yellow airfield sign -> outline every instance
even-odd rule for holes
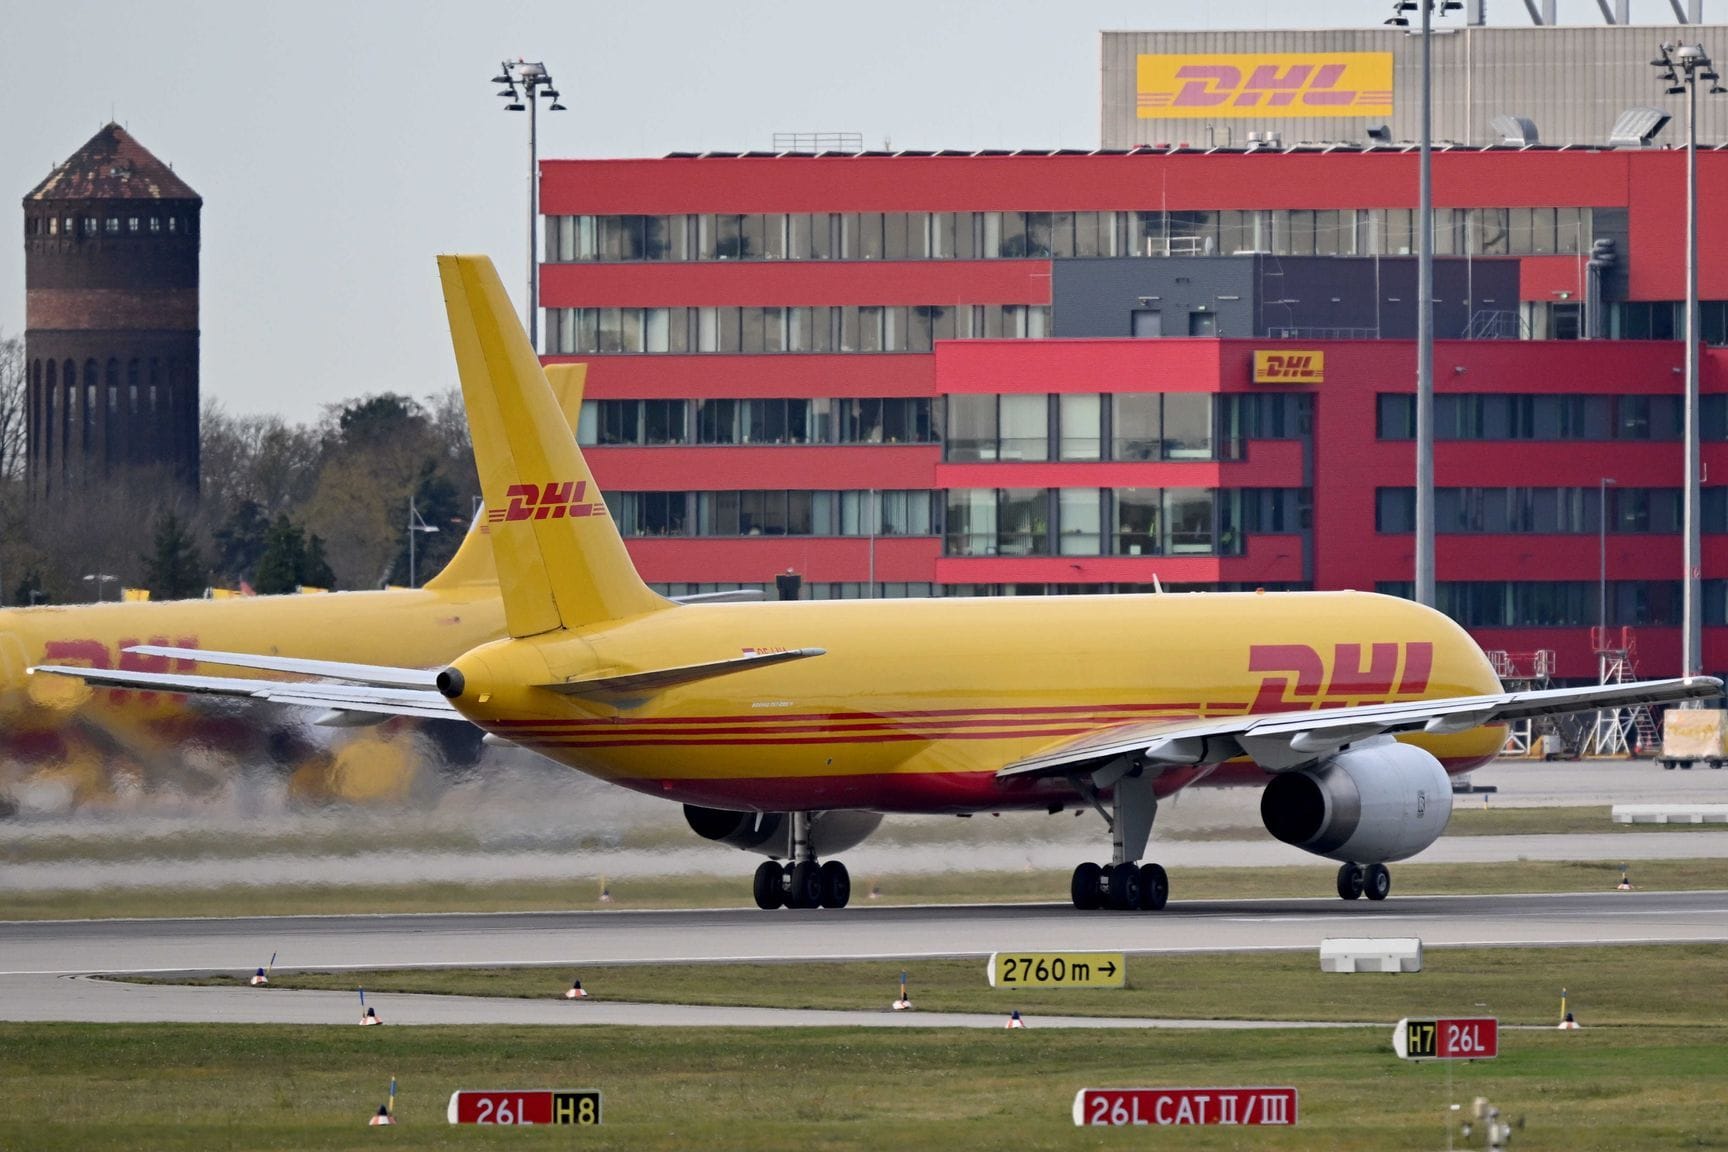
[[[1123,953],[1079,952],[996,952],[989,957],[986,974],[989,986],[999,988],[1051,988],[1064,987],[1125,988],[1126,959]]]

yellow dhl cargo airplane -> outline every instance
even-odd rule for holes
[[[315,798],[356,800],[398,796],[407,788],[395,755],[384,755],[372,740],[359,756],[384,771],[341,771],[352,756],[332,762],[323,741],[307,740],[301,711],[262,723],[208,708],[189,707],[185,696],[121,688],[94,691],[67,681],[26,680],[26,668],[41,663],[136,671],[196,672],[189,658],[147,654],[139,646],[253,651],[283,656],[370,663],[433,665],[506,634],[488,526],[481,517],[445,569],[418,589],[169,602],[109,603],[0,610],[0,794],[35,783],[50,784],[77,804],[112,795],[119,778],[141,779],[146,790],[166,783],[196,791],[210,787],[222,765],[274,761],[303,793]],[[569,428],[574,428],[583,390],[585,365],[565,365],[547,370]],[[453,738],[440,741],[445,757],[459,761],[478,753],[478,742],[440,724]],[[193,747],[218,754],[211,765],[184,752]],[[361,714],[332,712],[326,720],[351,724]]]
[[[1420,853],[1444,831],[1452,806],[1449,774],[1488,763],[1503,744],[1502,723],[1527,716],[1719,695],[1721,682],[1707,678],[1507,694],[1473,640],[1446,616],[1404,600],[1353,592],[794,602],[681,607],[656,596],[638,578],[490,263],[481,257],[440,257],[445,299],[497,557],[508,638],[474,648],[443,669],[361,668],[209,652],[156,654],[324,678],[292,684],[44,667],[104,683],[245,695],[372,713],[465,718],[492,734],[614,783],[683,803],[697,833],[770,856],[755,875],[760,906],[845,906],[850,882],[843,864],[818,858],[858,843],[887,812],[951,813],[1092,806],[1105,815],[1113,837],[1110,865],[1079,864],[1070,891],[1076,907],[1160,908],[1169,894],[1164,869],[1141,861],[1160,800],[1189,785],[1261,785],[1263,823],[1277,839],[1340,862],[1339,895],[1384,899],[1391,887],[1385,863]]]

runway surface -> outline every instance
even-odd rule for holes
[[[230,971],[240,978],[275,953],[279,969],[360,969],[385,967],[547,965],[560,971],[548,984],[550,998],[564,976],[585,966],[627,962],[980,956],[995,950],[1104,950],[1144,954],[1314,948],[1328,936],[1416,936],[1429,948],[1462,945],[1538,945],[1728,941],[1728,892],[1395,897],[1384,904],[1319,900],[1174,902],[1159,915],[1082,913],[1061,905],[856,908],[837,913],[744,910],[182,920],[15,922],[0,924],[0,1020],[293,1020],[343,1023],[357,1017],[356,1001],[347,994],[129,986],[82,978],[91,973]],[[569,1022],[763,1024],[995,1024],[1001,1019],[708,1009],[404,996],[374,998],[388,1020],[417,1023],[565,1023]]]

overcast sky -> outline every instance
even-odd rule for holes
[[[24,330],[21,197],[112,117],[202,194],[202,394],[232,410],[313,419],[323,405],[385,389],[421,396],[455,384],[432,256],[443,251],[489,252],[519,298],[525,249],[527,121],[502,111],[489,81],[505,57],[546,61],[570,111],[541,117],[541,157],[653,156],[676,150],[767,148],[775,131],[859,131],[869,147],[1096,147],[1098,140],[1100,29],[1379,25],[1392,0],[1068,0],[637,0],[630,2],[483,3],[436,0],[253,2],[0,0],[0,181],[14,238],[0,267],[0,332]],[[1600,22],[1594,2],[1563,0],[1562,22]],[[1493,23],[1527,24],[1522,3],[1495,0]],[[1671,21],[1666,3],[1636,0],[1634,18]]]

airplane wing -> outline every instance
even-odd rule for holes
[[[31,672],[80,678],[93,685],[248,698],[279,704],[327,709],[331,714],[318,721],[327,724],[346,723],[336,713],[360,713],[382,716],[399,715],[439,719],[465,719],[435,688],[437,671],[152,645],[127,647],[128,653],[194,660],[204,663],[322,678],[315,680],[275,680],[46,665],[31,668]],[[588,696],[642,695],[673,686],[825,654],[821,648],[747,650],[739,656],[698,664],[618,673],[544,684],[538,686],[565,695]]]
[[[399,715],[435,719],[465,719],[434,689],[417,689],[322,681],[288,681],[204,676],[68,666],[43,666],[32,667],[31,672],[74,677],[93,685],[199,695],[240,697],[278,704],[389,716]]]
[[[126,648],[127,653],[197,661],[203,663],[307,676],[330,677],[378,687],[432,690],[435,686],[437,670],[408,668],[296,658],[274,657],[254,654],[154,645],[136,645]]]
[[[1206,719],[1149,722],[1112,726],[1068,740],[1002,768],[996,776],[1003,780],[1067,775],[1096,769],[1125,755],[1145,762],[1179,765],[1216,764],[1245,754],[1270,773],[1300,768],[1346,744],[1376,735],[1415,732],[1444,734],[1529,718],[1616,707],[1710,698],[1722,695],[1723,681],[1708,677],[1692,678],[1435,699]]]

